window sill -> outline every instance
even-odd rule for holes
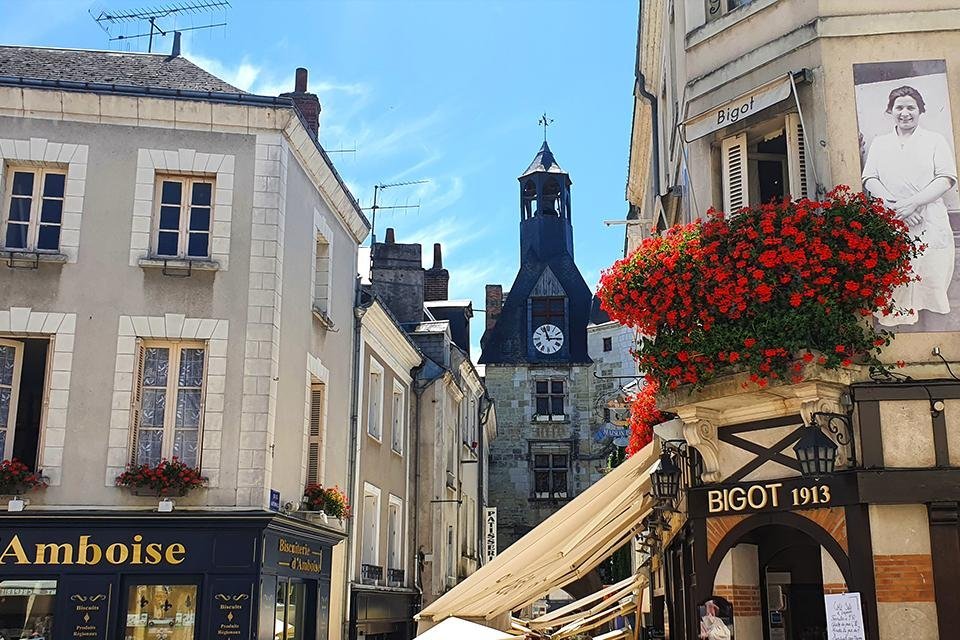
[[[8,267],[15,268],[31,268],[36,269],[40,263],[65,264],[68,260],[68,255],[57,252],[47,252],[24,250],[12,250],[2,249],[0,252],[0,258],[6,261]]]
[[[138,262],[139,267],[146,269],[155,268],[164,270],[171,269],[177,271],[185,271],[190,272],[194,270],[203,271],[216,271],[220,269],[220,265],[217,261],[206,259],[164,258],[152,256],[141,258]]]
[[[569,417],[565,414],[549,415],[534,415],[534,421],[539,422],[565,422],[569,421]]]
[[[391,449],[392,453],[402,458],[403,456],[403,452],[394,447],[391,447]]]
[[[382,440],[381,436],[378,435],[367,431],[366,435],[370,439],[376,442],[378,445],[382,444]]]
[[[478,453],[477,448],[471,447],[468,443],[464,442],[460,444],[461,446],[462,453],[465,453],[464,457],[469,460],[473,461],[478,459]]]
[[[454,476],[451,472],[447,471],[446,474],[446,485],[448,489],[452,490],[456,490],[456,480]]]
[[[754,1],[732,10],[713,20],[695,28],[686,34],[686,49],[689,50],[748,18],[775,3],[778,0],[752,0]]]
[[[569,497],[538,497],[534,496],[529,498],[529,502],[546,503],[552,503],[567,502],[572,499]]]
[[[327,329],[336,332],[337,328],[334,322],[326,312],[315,305],[313,305],[312,310],[314,317]]]

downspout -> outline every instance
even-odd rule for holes
[[[414,397],[414,435],[415,443],[413,447],[414,484],[412,517],[414,561],[414,588],[418,591],[417,612],[422,608],[423,597],[422,578],[422,565],[419,539],[419,523],[418,516],[419,512],[420,448],[421,416],[421,406],[422,394],[426,387],[420,385],[419,377],[426,363],[422,359],[421,364],[411,370],[412,386]]]
[[[483,481],[485,469],[484,465],[488,464],[484,451],[485,426],[489,420],[492,403],[484,383],[484,394],[480,399],[487,401],[487,408],[485,412],[478,406],[479,415],[478,420],[479,426],[477,435],[478,439],[477,449],[478,459],[477,480],[478,500],[476,536],[477,534],[476,546],[478,558],[478,566],[483,566],[486,551],[484,545],[485,537],[485,509],[487,505],[484,493],[484,485]]]
[[[660,183],[660,158],[658,118],[658,98],[649,92],[645,85],[646,79],[641,69],[641,64],[639,44],[642,40],[642,21],[638,19],[638,50],[636,60],[636,73],[635,94],[647,100],[651,106],[651,118],[653,154],[654,187],[655,193],[659,193]],[[643,10],[643,0],[639,1],[640,16]]]
[[[359,468],[358,460],[359,448],[359,387],[361,376],[361,333],[362,319],[368,308],[362,303],[360,281],[358,277],[355,282],[355,302],[353,311],[354,321],[352,362],[351,407],[350,427],[351,431],[351,442],[348,465],[348,494],[354,507],[358,504],[357,499]],[[352,596],[351,586],[355,568],[356,529],[355,524],[356,514],[353,518],[347,518],[347,549],[345,561],[345,588],[342,611],[342,640],[350,640],[350,612]]]

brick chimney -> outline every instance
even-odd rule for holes
[[[424,295],[425,301],[439,301],[448,299],[449,272],[442,265],[442,252],[440,243],[435,243],[433,249],[433,266],[425,272],[424,279]]]
[[[390,310],[399,322],[406,325],[405,329],[410,330],[411,324],[422,322],[424,317],[423,307],[424,299],[424,271],[421,260],[421,244],[404,244],[395,242],[395,231],[389,227],[386,232],[386,242],[373,244],[370,280],[374,292]]]
[[[486,330],[490,330],[495,324],[499,317],[503,306],[503,290],[502,285],[493,285],[487,284],[485,290]]]
[[[294,92],[281,93],[280,97],[286,97],[292,99],[297,109],[302,116],[306,123],[308,130],[314,138],[318,138],[319,128],[319,116],[321,109],[319,99],[315,94],[307,92],[308,70],[302,67],[296,69],[295,84],[295,88]]]

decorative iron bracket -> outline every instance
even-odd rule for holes
[[[818,411],[811,414],[811,420],[814,425],[824,429],[833,436],[838,444],[849,448],[848,463],[851,468],[857,468],[855,439],[855,435],[850,416],[846,414],[829,412]]]

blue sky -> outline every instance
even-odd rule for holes
[[[362,206],[370,206],[374,183],[426,179],[428,184],[387,190],[380,204],[421,204],[419,211],[377,214],[378,238],[389,225],[396,228],[398,242],[423,242],[425,260],[431,261],[433,241],[444,244],[444,265],[451,273],[451,298],[473,298],[475,307],[483,309],[483,285],[491,282],[509,287],[518,267],[518,177],[543,142],[537,119],[544,110],[554,121],[547,135],[559,164],[571,174],[575,247],[578,264],[589,286],[595,286],[600,271],[621,256],[624,226],[604,227],[604,219],[623,218],[638,7],[633,0],[516,0],[505,2],[367,0],[302,2],[233,0],[229,11],[166,22],[168,26],[186,27],[227,20],[228,27],[185,33],[184,55],[243,90],[273,95],[292,89],[294,69],[302,65],[310,71],[310,89],[318,94],[322,105],[320,138],[326,149],[356,149],[356,154],[332,154],[335,163]],[[87,11],[138,9],[143,3],[115,0],[0,1],[0,43],[118,50]],[[483,314],[478,313],[473,326],[474,359],[483,327]],[[127,40],[125,48],[147,50],[145,40]],[[141,25],[132,25],[111,35],[142,33]],[[170,38],[160,38],[154,50],[169,51]]]

